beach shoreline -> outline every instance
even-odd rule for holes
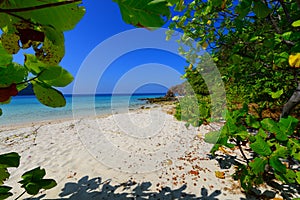
[[[21,156],[20,168],[10,169],[11,177],[5,184],[13,187],[14,198],[23,191],[17,182],[25,171],[40,166],[46,169],[47,174],[45,178],[54,178],[58,184],[55,188],[42,192],[35,196],[44,199],[62,199],[66,198],[73,199],[123,199],[140,195],[148,197],[158,196],[162,197],[173,196],[202,197],[206,195],[222,199],[236,199],[244,196],[231,177],[232,169],[220,169],[217,161],[209,157],[209,152],[212,145],[203,142],[203,136],[210,131],[212,126],[203,126],[199,128],[190,127],[186,128],[185,123],[175,120],[173,116],[168,114],[168,110],[172,109],[172,105],[152,105],[144,109],[136,109],[129,112],[78,119],[72,119],[58,120],[32,124],[25,124],[21,126],[1,128],[1,152],[18,152]],[[214,176],[216,171],[222,171],[225,179]],[[110,192],[106,191],[110,188]]]

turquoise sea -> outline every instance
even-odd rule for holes
[[[138,99],[142,98],[146,98],[161,97],[165,94],[144,94],[122,95],[101,94],[101,95],[90,96],[88,95],[79,95],[75,96],[69,95],[65,95],[67,103],[65,107],[61,108],[50,108],[41,104],[36,98],[35,96],[16,96],[11,100],[10,104],[0,105],[3,112],[2,116],[0,118],[0,126],[25,123],[34,122],[57,119],[73,118],[73,114],[77,117],[91,116],[96,114],[98,115],[109,114],[118,112],[127,111],[130,109],[135,109],[147,103]]]

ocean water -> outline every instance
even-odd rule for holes
[[[41,104],[36,98],[35,96],[16,96],[11,100],[10,104],[0,105],[3,112],[2,116],[0,118],[0,126],[26,123],[58,119],[72,118],[75,116],[76,118],[81,117],[98,115],[109,114],[128,111],[130,109],[135,109],[147,103],[138,99],[143,98],[147,98],[160,97],[165,95],[163,94],[135,94],[133,95],[103,95],[89,96],[85,95],[79,96],[66,95],[65,98],[67,103],[65,107],[59,108],[50,108]]]

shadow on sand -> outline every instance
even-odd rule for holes
[[[221,194],[221,190],[216,190],[210,194],[208,194],[208,190],[205,188],[201,188],[200,195],[201,193],[201,197],[198,196],[197,198],[195,194],[189,194],[183,191],[186,189],[186,184],[177,189],[173,190],[168,187],[164,187],[156,192],[150,191],[150,187],[153,185],[149,182],[137,183],[130,181],[117,185],[111,185],[110,180],[102,181],[101,177],[89,179],[90,177],[86,176],[82,178],[76,183],[72,182],[66,183],[62,191],[59,195],[61,200],[67,199],[74,200],[91,200],[95,199],[104,200],[141,200],[145,199],[156,200],[171,200],[175,199],[194,200],[194,199],[201,200],[218,200],[218,196]],[[34,198],[30,198],[30,200],[40,200],[45,198],[45,195],[43,195]]]

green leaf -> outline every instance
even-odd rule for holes
[[[18,16],[24,19],[30,19],[37,24],[41,25],[55,27],[56,30],[63,31],[72,30],[84,15],[85,11],[84,7],[79,6],[80,2],[76,2],[72,3],[58,6],[50,6],[46,8],[40,9],[35,9],[28,11],[18,12]],[[16,8],[23,8],[44,5],[47,3],[55,3],[62,2],[58,0],[38,1],[32,1],[14,0],[16,4],[5,4],[0,7],[3,8],[9,9]]]
[[[292,23],[293,28],[294,27],[299,27],[300,25],[300,20],[298,20]]]
[[[270,158],[269,162],[272,167],[277,171],[280,173],[286,173],[286,166],[283,164],[282,163],[279,159],[278,156],[274,155],[273,154]]]
[[[0,186],[0,199],[5,199],[13,195],[11,192],[8,192],[13,188],[6,186]]]
[[[1,186],[4,182],[4,181],[8,179],[10,175],[7,170],[7,168],[0,168],[0,184]]]
[[[18,83],[24,81],[28,74],[28,71],[22,66],[16,63],[10,63],[7,67],[3,68],[1,68],[0,73],[0,77],[1,77],[0,81],[0,85],[7,86],[11,85],[13,83]]]
[[[247,125],[253,128],[258,129],[260,126],[260,124],[255,117],[251,115],[247,115],[246,120]]]
[[[68,85],[72,82],[74,78],[73,78],[72,74],[71,74],[66,70],[62,68],[61,67],[61,71],[60,75],[53,79],[51,79],[43,81],[44,82],[48,84],[49,85],[56,87],[64,87]]]
[[[220,136],[220,131],[212,131],[206,134],[205,135],[204,141],[207,143],[214,144],[216,144]]]
[[[22,179],[26,182],[23,183],[28,183],[32,181],[38,181],[42,179],[45,175],[46,174],[45,170],[40,168],[41,167],[38,167],[36,168],[26,172],[22,175]]]
[[[287,158],[287,157],[289,153],[287,147],[283,146],[281,146],[278,144],[274,145],[276,146],[276,150],[274,151],[272,155],[282,158]]]
[[[50,66],[46,68],[41,72],[41,73],[38,79],[42,81],[45,81],[55,79],[61,75],[63,69],[59,66]]]
[[[45,64],[37,59],[36,56],[35,56],[31,54],[25,54],[25,61],[24,65],[32,74],[37,75],[46,67],[46,64]]]
[[[52,188],[56,186],[57,184],[55,180],[51,179],[44,179],[38,182],[38,183],[43,189],[47,190]]]
[[[299,185],[300,183],[300,171],[296,172],[296,180]]]
[[[295,118],[291,116],[286,117],[288,118],[281,118],[279,122],[279,127],[283,133],[284,132],[287,135],[292,135],[297,126],[299,121]]]
[[[39,101],[43,104],[47,106],[56,108],[57,107],[62,107],[66,105],[66,101],[62,93],[55,89],[48,86],[47,85],[36,82],[33,82],[33,89],[36,96]]]
[[[9,153],[0,155],[0,168],[17,167],[19,166],[20,161],[20,157],[18,153],[13,152]]]
[[[262,139],[266,139],[268,136],[265,131],[261,128],[260,128],[257,134],[257,136],[261,137]]]
[[[252,161],[249,163],[249,167],[250,166],[252,170],[255,175],[258,175],[263,173],[265,169],[265,167],[268,162],[266,159],[261,158],[257,157],[259,158],[256,158]]]
[[[171,14],[167,2],[163,1],[147,0],[142,1],[130,0],[114,0],[114,2],[118,3],[122,16],[123,19],[126,23],[141,27],[159,27],[163,26],[166,22],[164,19],[164,17],[170,18]]]
[[[243,2],[242,0],[238,6],[237,6],[235,10],[238,15],[239,13],[239,19],[241,19],[248,15],[249,11],[250,13],[252,1],[250,0],[243,0]]]
[[[38,194],[38,193],[41,188],[41,186],[36,183],[32,182],[31,182],[27,184],[26,184],[24,188],[25,188],[26,192],[31,195],[35,195]]]
[[[272,152],[267,142],[263,140],[260,136],[256,136],[255,139],[256,139],[254,143],[250,144],[251,149],[258,154],[263,156],[267,156],[271,155]]]
[[[254,1],[254,4],[253,11],[259,19],[260,18],[264,18],[268,16],[271,12],[271,11],[268,7],[267,5],[260,1]]]
[[[280,97],[283,93],[283,89],[280,90],[276,91],[278,92],[272,92],[270,93],[273,99],[276,99]]]
[[[0,115],[1,117],[3,113],[1,107],[0,110]]]
[[[241,137],[237,139],[241,140],[247,140],[250,136],[249,132],[247,131],[240,131],[234,135],[237,137]]]
[[[64,35],[62,31],[59,31],[55,29],[52,27],[46,26],[48,27],[44,27],[45,31],[45,34],[48,39],[55,45],[58,45],[64,43]]]
[[[3,67],[4,67],[12,62],[13,58],[11,54],[8,53],[2,45],[1,39],[0,41],[0,68]]]
[[[276,139],[280,141],[284,141],[288,140],[288,138],[286,132],[282,132],[277,123],[271,119],[267,118],[265,120],[264,118],[261,122],[262,127],[267,131],[269,131],[274,134],[275,134]]]
[[[287,169],[285,174],[281,174],[284,178],[285,182],[289,184],[295,183],[296,175],[296,174],[293,170],[289,169]]]

